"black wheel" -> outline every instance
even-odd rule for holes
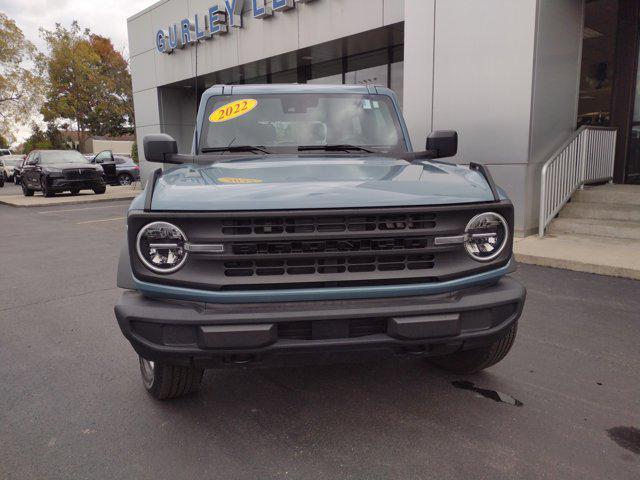
[[[118,184],[122,186],[126,186],[131,185],[133,181],[133,177],[129,174],[127,173],[123,173],[117,176]]]
[[[103,187],[97,187],[93,188],[94,193],[97,194],[104,194],[106,191],[106,186],[101,186]]]
[[[165,400],[180,397],[195,392],[199,389],[203,375],[204,370],[193,367],[188,367],[167,365],[147,360],[139,356],[141,376],[143,384],[148,392],[155,398],[159,400]]]
[[[517,331],[517,323],[514,323],[503,336],[487,347],[476,349],[457,352],[449,355],[430,358],[430,362],[450,372],[463,375],[476,373],[492,366],[499,362],[507,355],[514,343]]]
[[[74,189],[70,190],[71,195],[74,195],[72,196],[78,195],[80,190],[78,189]]]
[[[41,189],[44,197],[53,197],[54,193],[48,185],[46,179],[46,177],[42,177],[41,182]]]
[[[34,190],[32,189],[27,188],[23,183],[22,186],[23,196],[29,197],[34,195]]]

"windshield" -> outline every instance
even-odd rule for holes
[[[86,164],[91,163],[83,155],[78,152],[74,150],[60,151],[51,150],[49,151],[40,151],[40,163],[44,165],[48,164],[69,163],[77,163]]]
[[[383,95],[341,94],[279,94],[213,97],[208,101],[205,120],[199,144],[200,150],[233,146],[256,146],[271,147],[351,145],[381,151],[406,151],[399,119],[391,99]]]
[[[17,157],[9,158],[11,157],[6,157],[1,160],[0,161],[6,166],[16,166],[22,161],[22,157]]]

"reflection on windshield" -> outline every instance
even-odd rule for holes
[[[384,151],[406,151],[398,116],[391,99],[383,95],[339,94],[306,94],[279,94],[214,97],[207,103],[207,113],[201,134],[200,149],[222,149],[229,146],[244,146],[283,147],[349,145]]]
[[[83,155],[73,149],[68,151],[40,151],[40,163],[43,164],[70,163],[86,164],[91,163]]]

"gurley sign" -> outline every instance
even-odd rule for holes
[[[216,35],[228,33],[229,27],[242,28],[242,20],[243,0],[225,0],[223,9],[217,5],[212,5],[204,15],[195,14],[192,20],[188,18],[183,19],[177,24],[170,25],[167,29],[160,29],[156,34],[155,42],[157,50],[161,53],[171,53],[177,48],[181,48],[199,41],[211,39]],[[292,9],[299,3],[309,3],[313,0],[272,0],[271,5],[267,4],[267,0],[252,0],[252,12],[254,18],[263,19],[271,16],[276,12],[280,12]]]

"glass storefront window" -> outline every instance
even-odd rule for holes
[[[271,78],[271,83],[277,84],[294,83],[298,82],[297,69],[287,70],[287,71],[272,73]]]
[[[311,84],[338,85],[343,84],[343,75],[341,74],[337,74],[325,77],[316,78],[308,80],[307,83]]]
[[[388,68],[386,64],[355,71],[347,72],[345,76],[345,84],[367,84],[386,87],[388,84]]]
[[[640,184],[640,59],[639,57],[635,83],[635,93],[633,118],[631,128],[629,148],[626,165],[625,182],[633,184]]]
[[[585,125],[606,126],[611,125],[611,109],[613,85],[614,81],[616,34],[618,10],[618,0],[594,0],[585,5],[585,17],[579,104],[577,126]]]

